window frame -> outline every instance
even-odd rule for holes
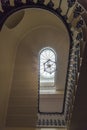
[[[55,61],[54,61],[56,65],[56,67],[55,72],[53,77],[54,84],[55,85],[51,86],[46,87],[48,86],[43,87],[43,90],[52,90],[56,90],[56,78],[57,64],[57,54],[55,50],[51,47],[45,47],[41,49],[39,53],[39,59],[38,57],[39,61],[39,67],[38,65],[39,69],[39,92],[42,88],[40,84],[41,79],[40,66],[41,60],[40,62],[40,57],[42,53],[46,50],[48,50],[52,51],[52,52],[54,55]],[[48,79],[46,80],[50,79],[51,80],[53,78],[48,78],[46,77],[43,79]],[[50,82],[49,81],[49,83],[50,83]],[[49,88],[50,88],[51,89],[49,89]]]

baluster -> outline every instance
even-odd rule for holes
[[[59,3],[59,5],[57,9],[55,10],[60,13],[62,12],[61,7],[62,0],[60,0]]]
[[[65,15],[65,19],[67,19],[67,16],[70,8],[69,5]]]
[[[77,5],[73,13],[74,13],[74,16],[72,17],[76,18],[84,11],[82,7],[79,5]]]
[[[38,120],[38,125],[41,125],[41,119]]]
[[[76,27],[78,29],[82,27],[84,23],[82,19],[81,19],[77,22]]]
[[[14,0],[14,5],[18,7],[23,5],[23,4],[22,0]]]
[[[67,0],[68,4],[68,8],[64,17],[65,17],[66,20],[67,18],[67,16],[70,9],[75,3],[76,0]]]
[[[75,4],[76,0],[67,0],[68,4],[68,7],[71,7]]]
[[[0,18],[1,20],[3,16],[3,12],[0,11]]]
[[[57,122],[58,120],[58,125],[61,126],[61,122],[58,118]]]
[[[2,4],[0,0],[0,19],[2,19],[3,15],[3,13]]]
[[[46,125],[49,125],[49,120],[47,118],[46,123]]]
[[[42,125],[46,125],[46,123],[44,119],[42,121]]]
[[[59,3],[59,7],[57,8],[61,9],[61,6],[62,0],[60,0]]]
[[[54,4],[52,0],[50,0],[48,4],[46,5],[50,8],[53,8]]]
[[[78,70],[77,66],[79,51],[79,44],[75,44],[77,45],[73,46],[72,50],[73,50],[71,54],[71,57],[73,52],[75,56],[75,57],[72,58],[76,59],[75,63],[72,64],[72,72],[70,74],[68,73],[69,74],[68,79],[68,83],[70,82],[70,84],[71,85],[67,84],[68,86],[67,90],[68,94],[67,92],[66,103],[66,114],[65,112],[66,116],[66,120],[69,124],[70,117],[71,118],[73,107],[72,103],[73,104],[74,103],[75,95],[75,91],[76,77],[76,73]],[[71,68],[70,66],[69,70],[70,72]],[[73,48],[76,49],[74,52]],[[80,35],[82,34],[77,34]],[[79,35],[78,37],[80,37]],[[69,65],[71,66],[71,64]]]
[[[50,125],[53,125],[53,122],[51,118],[50,121]]]
[[[66,121],[62,120],[62,125],[65,126],[65,122]]]
[[[77,4],[75,9],[73,13],[73,17],[71,21],[72,24],[73,20],[82,14],[84,10],[83,9],[80,5]]]
[[[54,118],[54,125],[57,125],[57,122]]]
[[[76,40],[81,41],[83,37],[83,33],[81,32],[77,34]]]
[[[26,0],[26,4],[30,5],[28,4],[34,4],[34,1],[32,0]]]
[[[11,10],[10,1],[8,0],[1,0],[1,5],[3,10],[6,12],[10,10]]]
[[[45,1],[46,0],[38,0],[37,3],[41,5],[43,5]]]

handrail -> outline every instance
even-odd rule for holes
[[[26,0],[25,4],[24,2],[21,1],[23,0],[14,0],[14,6],[9,3],[11,3],[10,0],[4,1],[5,0],[1,0],[0,2],[2,9],[0,12],[0,26],[2,26],[4,21],[4,17],[8,16],[7,17],[11,14],[10,13],[16,12],[14,11],[19,10],[21,10],[19,9],[25,8],[29,6],[33,7],[34,4],[36,6],[37,5],[41,7],[41,6],[45,6],[49,9],[48,10],[52,9],[56,12],[60,13],[62,16],[62,12],[61,5],[63,4],[63,0],[61,0],[59,1],[59,5],[55,10],[54,8],[54,4],[55,4],[52,0],[48,0],[50,1],[46,4],[45,5],[45,0],[37,0],[37,2],[34,2],[34,0]],[[65,15],[63,15],[64,19],[65,19],[67,20],[69,16],[68,15],[69,12],[71,8],[75,5],[75,8],[73,12],[72,11],[73,15],[73,20],[68,22],[70,23],[71,26],[73,22],[73,21],[83,13],[84,13],[85,9],[77,2],[75,1],[77,0],[74,0],[70,1],[72,0],[67,0],[67,9],[65,13]],[[77,23],[76,27],[79,28],[84,24],[82,19],[80,19]]]
[[[64,111],[65,118],[68,125],[69,126],[70,121],[72,113],[72,112],[74,105],[75,97],[77,88],[78,80],[79,77],[78,74],[80,71],[81,64],[82,60],[82,57],[80,55],[80,47],[82,47],[80,41],[83,41],[83,34],[82,29],[85,25],[86,26],[84,21],[82,17],[81,16],[85,11],[85,9],[75,0],[67,0],[67,8],[65,13],[63,16],[62,11],[63,11],[61,7],[63,3],[63,0],[59,0],[58,6],[55,10],[54,8],[55,2],[54,2],[51,0],[46,4],[46,0],[37,0],[35,3],[34,0],[26,0],[26,2],[25,3],[20,0],[14,0],[14,4],[12,5],[10,4],[10,0],[5,1],[3,0],[0,1],[1,6],[0,15],[0,29],[2,29],[2,27],[6,19],[13,13],[19,10],[27,8],[39,8],[46,9],[53,12],[54,13],[60,15],[65,24],[67,24],[67,27],[70,34],[71,39],[70,43],[71,42],[69,58],[69,62],[68,66],[66,82],[66,91],[67,93],[65,94]],[[70,18],[69,14],[69,12],[74,5],[74,8],[71,14],[73,16]],[[74,21],[77,20],[75,25]],[[79,64],[78,62],[79,60]]]

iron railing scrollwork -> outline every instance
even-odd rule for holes
[[[47,0],[37,0],[36,2],[33,0],[26,0],[25,3],[21,0],[14,0],[14,2],[12,6],[10,0],[1,0],[0,3],[1,7],[0,14],[0,30],[1,30],[4,23],[7,18],[13,13],[19,10],[27,8],[38,8],[45,9],[52,12],[53,13],[57,16],[60,17],[66,26],[69,33],[70,39],[69,63],[68,65],[66,81],[66,90],[64,102],[64,107],[62,115],[63,114],[64,114],[66,122],[68,125],[69,126],[72,113],[74,105],[75,98],[77,87],[80,70],[82,59],[81,55],[80,54],[80,50],[82,46],[81,40],[82,42],[83,40],[83,34],[82,29],[85,25],[85,23],[82,17],[81,16],[85,11],[85,9],[75,0],[67,0],[67,8],[64,15],[63,13],[62,15],[63,10],[61,6],[62,6],[63,2],[63,0],[59,0],[58,5],[58,7],[54,8],[55,3],[53,0],[49,0],[47,4],[46,1]],[[73,9],[70,16],[68,14],[72,7]],[[73,22],[76,21],[75,23]],[[48,119],[47,122],[48,124]],[[73,7],[74,5],[74,9]],[[59,123],[60,125],[60,122]]]

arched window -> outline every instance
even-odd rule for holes
[[[44,48],[40,51],[39,56],[39,67],[40,65],[39,69],[41,69],[39,71],[40,75],[39,73],[40,77],[40,89],[42,90],[46,90],[50,88],[50,89],[54,89],[55,87],[55,83],[56,69],[57,68],[56,65],[57,56],[55,51],[51,48],[49,47],[45,47],[47,48]]]

